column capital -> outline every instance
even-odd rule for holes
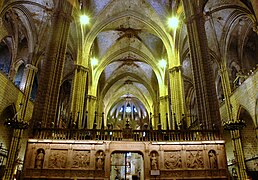
[[[168,99],[168,95],[164,95],[166,96],[160,96],[159,98],[160,102],[161,100],[165,100]]]
[[[173,73],[174,71],[178,72],[182,70],[182,66],[180,64],[179,66],[175,66],[169,69],[169,73]]]
[[[76,64],[75,67],[76,70],[81,70],[85,72],[89,72],[89,68],[85,67],[81,65]]]
[[[86,95],[86,98],[89,99],[93,100],[97,100],[97,97],[92,95]]]
[[[26,68],[31,69],[29,70],[34,70],[36,73],[38,70],[39,69],[35,66],[31,64],[26,64]]]

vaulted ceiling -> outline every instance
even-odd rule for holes
[[[159,102],[159,98],[168,95],[168,70],[173,66],[182,66],[184,80],[185,96],[193,88],[191,66],[183,6],[181,0],[82,0],[78,1],[69,0],[74,7],[71,21],[63,80],[72,79],[75,64],[89,69],[88,84],[88,94],[98,97],[100,109],[107,113],[119,107],[130,97],[136,106],[141,108],[145,114],[152,112]],[[207,0],[203,10],[206,21],[205,26],[213,62],[215,77],[218,76],[219,63],[226,61],[228,66],[232,66],[234,62],[240,64],[243,60],[247,61],[246,69],[255,65],[255,57],[257,53],[257,45],[256,34],[252,30],[254,19],[249,1],[231,0]],[[1,46],[8,46],[13,50],[12,54],[19,54],[12,59],[27,59],[26,55],[38,49],[38,58],[33,59],[40,68],[44,54],[54,12],[58,1],[54,0],[16,1],[5,0],[3,4],[7,4],[1,15],[7,20],[14,21],[16,17],[20,23],[9,23],[8,29]],[[168,27],[167,21],[172,15],[180,17],[180,24],[176,32]],[[81,26],[79,19],[81,14],[87,14],[90,18],[90,24]],[[167,63],[166,67],[162,67],[158,64],[161,59],[165,59]],[[93,57],[98,59],[98,65],[90,64]],[[19,65],[18,61],[13,63],[16,69]],[[18,44],[19,48],[13,48],[14,44]],[[179,61],[175,59],[177,52]]]

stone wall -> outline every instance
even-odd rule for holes
[[[14,105],[17,112],[19,108],[19,104],[20,104],[23,97],[23,92],[19,90],[19,88],[15,86],[13,82],[3,73],[0,71],[0,117],[1,117],[0,122],[0,143],[3,143],[3,148],[5,148],[9,149],[10,143],[12,136],[12,129],[6,127],[4,124],[5,118],[4,120],[2,115],[3,111],[9,106]],[[28,106],[26,112],[25,121],[30,121],[32,115],[33,107],[33,102],[29,101]],[[25,149],[27,140],[27,136],[25,135],[21,140],[21,146],[20,151],[21,149],[21,154],[20,158],[23,159],[23,156],[25,152]]]

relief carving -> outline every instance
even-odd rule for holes
[[[103,170],[104,169],[105,155],[103,151],[98,151],[96,155],[96,169],[99,170]]]
[[[73,152],[72,161],[72,168],[88,168],[90,163],[90,152],[88,151],[75,151]]]
[[[157,170],[158,168],[158,153],[156,152],[151,152],[150,158],[151,166],[152,171],[153,170]]]
[[[66,167],[66,163],[68,154],[67,151],[63,150],[51,150],[49,158],[49,163],[48,167],[51,168],[64,168]]]
[[[44,149],[41,148],[37,150],[37,154],[35,160],[35,166],[34,167],[38,169],[42,169],[43,167],[45,153]]]
[[[169,169],[182,168],[182,161],[180,151],[175,151],[171,152],[165,152],[164,157],[165,161],[164,159],[164,166],[167,168],[165,169]]]
[[[190,168],[204,168],[203,155],[202,151],[187,151],[187,167]]]
[[[211,170],[212,169],[216,169],[217,167],[217,160],[216,151],[214,150],[210,150],[208,153],[210,165]]]

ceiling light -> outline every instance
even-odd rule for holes
[[[81,25],[82,24],[84,25],[89,24],[89,20],[90,20],[88,16],[86,15],[81,15],[80,18]]]
[[[178,27],[179,23],[179,19],[176,17],[170,17],[168,20],[168,24],[170,28],[176,29]]]
[[[97,60],[94,56],[91,60],[91,64],[92,66],[96,66],[98,63],[98,58]]]
[[[167,64],[166,60],[162,59],[159,61],[159,66],[163,68],[165,68]]]

